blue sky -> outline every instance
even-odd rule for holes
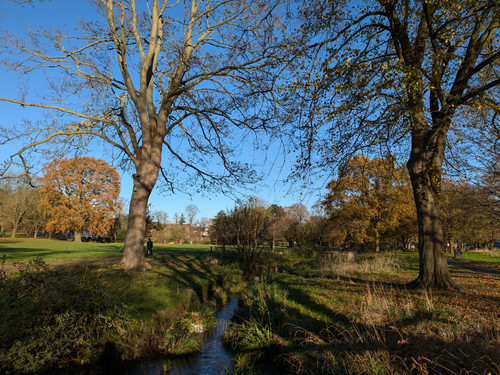
[[[178,193],[174,195],[161,195],[156,187],[150,199],[151,209],[166,211],[172,221],[175,212],[182,213],[187,205],[194,204],[198,206],[200,210],[199,218],[204,217],[211,218],[220,210],[228,209],[234,207],[234,199],[252,195],[260,197],[269,203],[275,203],[285,206],[300,202],[310,206],[314,204],[320,197],[319,192],[302,194],[298,186],[284,183],[291,166],[292,160],[284,160],[282,150],[271,150],[267,157],[248,148],[244,156],[244,161],[252,164],[256,163],[263,164],[259,169],[265,177],[263,183],[249,188],[238,188],[236,194],[230,197],[215,194],[193,195]],[[19,36],[23,36],[23,31],[27,24],[40,25],[63,26],[69,29],[81,18],[88,20],[95,16],[95,12],[86,1],[55,0],[47,2],[37,3],[33,6],[19,6],[7,0],[0,0],[0,27]],[[23,108],[17,105],[0,101],[0,125],[7,127],[13,127],[24,119],[35,121],[42,118],[43,111],[31,108]],[[7,72],[4,67],[0,65],[0,97],[12,98],[16,99],[19,88],[18,78],[16,72]],[[30,95],[43,94],[45,81],[44,76],[31,76],[28,83]],[[121,171],[122,179],[122,197],[127,200],[131,193],[131,176]],[[16,145],[0,146],[0,153],[2,161],[15,150]],[[106,153],[95,149],[89,151],[89,155],[106,158]],[[327,181],[319,181],[318,186],[322,185]]]

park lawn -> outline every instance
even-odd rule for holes
[[[154,255],[158,255],[175,253],[194,254],[198,254],[209,253],[211,248],[213,251],[214,245],[204,244],[164,244],[154,243],[153,250]]]
[[[37,257],[43,258],[46,262],[70,260],[107,258],[121,257],[123,244],[99,243],[86,242],[76,243],[71,241],[47,239],[15,238],[16,239],[2,238],[0,241],[0,257],[5,256],[5,263],[10,264],[18,262],[26,262],[31,259]]]
[[[462,257],[458,259],[461,260],[476,263],[480,263],[482,264],[496,266],[500,267],[500,250],[482,251],[478,251],[474,250],[472,251],[466,251],[462,253]]]
[[[500,373],[500,294],[498,278],[474,273],[455,267],[450,267],[450,272],[462,290],[434,291],[408,290],[403,286],[418,276],[418,253],[406,253],[402,255],[374,254],[366,255],[353,264],[317,265],[314,259],[289,258],[283,260],[277,273],[270,275],[243,295],[241,305],[226,337],[227,342],[236,353],[235,363],[242,372],[249,370],[258,361],[277,364],[277,372],[284,371],[301,374],[336,373],[373,374],[419,374]]]
[[[5,255],[5,264],[10,264],[18,262],[26,262],[31,259],[37,257],[41,257],[47,262],[90,259],[111,258],[117,258],[122,256],[123,244],[119,243],[100,243],[88,242],[76,243],[72,241],[44,239],[18,238],[13,239],[9,238],[0,238],[0,261]],[[162,244],[155,244],[153,250],[155,255],[161,255],[171,253],[201,254],[210,252],[210,245],[186,244],[174,245]]]

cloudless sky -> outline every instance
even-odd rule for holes
[[[316,188],[315,193],[302,194],[297,185],[287,184],[283,182],[290,170],[293,160],[284,160],[282,150],[273,150],[266,156],[253,152],[250,147],[244,161],[251,163],[265,164],[260,169],[261,173],[265,175],[264,182],[256,186],[239,188],[234,196],[225,196],[214,194],[195,194],[191,196],[183,193],[177,193],[173,195],[162,195],[156,187],[150,198],[150,202],[152,211],[159,210],[167,212],[171,221],[175,213],[183,213],[187,205],[194,204],[201,210],[197,218],[213,218],[218,211],[233,208],[235,199],[250,196],[256,196],[263,199],[270,204],[275,203],[285,207],[298,202],[311,206],[320,198],[320,190]],[[34,6],[28,5],[21,6],[6,0],[0,0],[0,28],[21,37],[28,24],[37,25],[63,26],[70,30],[80,18],[88,20],[96,16],[95,11],[86,0],[58,0],[39,2],[35,2]],[[0,125],[7,127],[18,126],[24,118],[33,121],[43,118],[43,110],[32,108],[23,108],[18,105],[0,101]],[[19,86],[17,72],[7,72],[4,66],[0,66],[0,97],[18,99]],[[45,80],[43,75],[31,75],[28,83],[31,101],[36,102],[36,94],[43,94]],[[127,201],[131,196],[132,180],[130,174],[119,171],[122,176],[121,182],[122,188],[121,196]],[[17,149],[18,145],[0,146],[0,156],[1,162]],[[99,150],[89,150],[89,155],[106,159],[106,154]],[[327,181],[320,181],[318,187],[322,185]]]

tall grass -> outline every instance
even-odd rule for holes
[[[405,263],[392,256],[377,255],[352,263],[318,264],[319,277],[315,277],[309,269],[303,268],[306,274],[302,275],[298,267],[265,278],[243,295],[241,307],[226,337],[230,345],[236,352],[236,367],[239,372],[252,371],[260,360],[276,363],[285,371],[298,374],[431,374],[470,375],[500,373],[500,327],[497,320],[492,321],[477,315],[471,318],[466,310],[456,308],[453,304],[466,297],[454,292],[437,292],[406,290],[402,287],[396,288],[391,282],[381,283],[379,279],[394,280],[405,268]],[[491,301],[495,307],[494,297]]]
[[[318,257],[318,270],[321,277],[344,277],[362,274],[364,275],[385,272],[394,272],[406,266],[403,261],[389,254],[381,254],[373,257],[359,259],[349,262],[345,262],[336,260],[332,261],[323,257]]]

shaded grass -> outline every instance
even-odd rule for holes
[[[418,254],[405,254],[392,259],[401,259],[401,264],[392,268],[385,262],[378,259],[381,255],[369,255],[357,264],[346,267],[336,274],[316,273],[308,260],[283,259],[284,267],[275,275],[265,278],[243,297],[242,304],[226,338],[229,344],[237,351],[236,363],[243,372],[263,360],[278,363],[282,369],[293,373],[306,374],[473,374],[500,373],[500,295],[497,278],[475,274],[450,266],[451,273],[463,290],[423,292],[396,287],[414,279],[418,273]],[[263,337],[272,337],[267,344]]]

